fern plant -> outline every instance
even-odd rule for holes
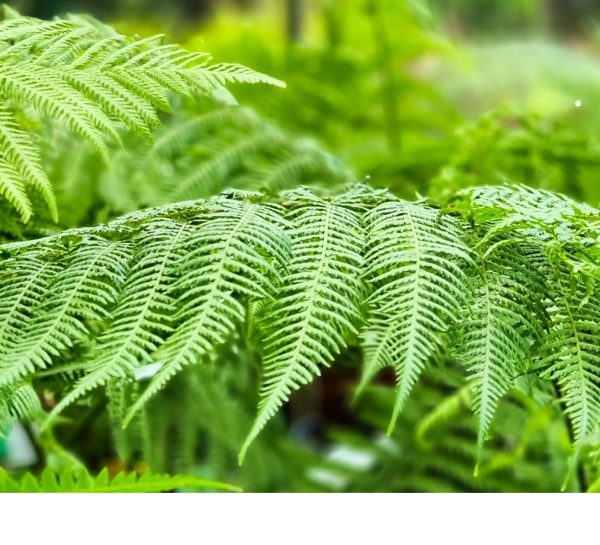
[[[163,124],[153,132],[154,142],[149,145],[130,132],[121,131],[122,149],[111,149],[111,160],[105,164],[91,146],[60,126],[53,125],[43,132],[42,155],[46,168],[54,183],[61,213],[60,224],[63,228],[102,222],[125,213],[151,206],[157,206],[188,199],[206,198],[229,188],[261,191],[272,194],[302,185],[326,185],[330,187],[341,187],[355,180],[354,174],[345,163],[327,152],[315,141],[292,134],[247,108],[219,104],[209,98],[177,101],[176,112],[164,120]],[[62,151],[65,147],[73,151],[67,157]],[[75,203],[71,196],[76,193],[79,197]]]
[[[557,194],[517,187],[479,188],[458,195],[443,211],[422,200],[411,203],[361,185],[332,197],[306,189],[284,192],[273,200],[259,193],[231,192],[206,200],[141,211],[98,227],[71,230],[48,238],[4,245],[7,278],[17,274],[21,261],[38,260],[53,265],[45,298],[31,283],[6,283],[0,298],[9,311],[27,299],[27,312],[12,311],[13,321],[3,332],[0,383],[4,389],[32,380],[39,388],[47,384],[64,393],[45,425],[73,402],[97,388],[135,380],[146,364],[154,364],[154,376],[124,414],[125,424],[183,368],[207,362],[243,323],[257,346],[265,369],[257,418],[241,450],[241,461],[254,438],[296,389],[311,382],[346,347],[359,343],[365,355],[362,387],[382,368],[393,367],[396,377],[396,401],[389,428],[389,434],[421,372],[448,354],[465,364],[473,390],[473,407],[478,416],[480,452],[501,397],[511,388],[532,389],[539,378],[553,382],[570,423],[577,452],[594,440],[598,424],[599,401],[597,363],[600,343],[594,278],[598,272],[598,211]]]
[[[58,212],[52,186],[41,164],[39,150],[31,127],[48,118],[63,125],[88,142],[104,159],[108,157],[108,141],[120,142],[118,128],[123,125],[146,140],[152,139],[152,130],[159,125],[158,111],[172,111],[169,93],[184,95],[209,95],[228,101],[234,100],[223,86],[231,82],[282,84],[278,81],[236,64],[210,64],[210,57],[206,54],[187,51],[175,45],[164,44],[161,36],[146,38],[128,38],[93,20],[78,16],[48,21],[20,16],[5,8],[5,18],[0,23],[0,59],[4,66],[0,84],[0,94],[3,103],[0,112],[0,148],[3,152],[0,167],[0,192],[26,223],[33,215],[32,194],[39,195],[48,208],[52,219],[57,220]]]

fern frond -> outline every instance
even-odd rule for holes
[[[556,381],[559,385],[561,397],[565,405],[565,410],[572,424],[576,442],[580,445],[600,429],[600,299],[595,288],[592,292],[581,282],[573,279],[569,273],[560,269],[553,280],[552,301],[549,311],[551,322],[550,329],[542,347],[541,365],[544,370],[542,376]]]
[[[463,239],[459,228],[453,219],[428,206],[401,201],[393,201],[382,204],[367,214],[365,219],[367,232],[365,259],[367,265],[366,278],[374,290],[369,299],[369,325],[363,333],[363,347],[365,358],[363,377],[359,386],[359,392],[381,368],[388,366],[394,367],[397,380],[397,400],[388,431],[392,430],[397,417],[419,375],[431,358],[439,354],[443,346],[443,336],[452,324],[458,320],[460,307],[468,290],[467,276],[461,267],[472,262],[469,249]]]
[[[49,294],[50,283],[61,267],[51,260],[45,259],[43,252],[31,252],[15,256],[4,262],[3,270],[0,274],[0,355],[5,355],[14,345],[20,337],[26,324],[30,321],[35,310]]]
[[[232,485],[203,479],[195,476],[179,475],[172,476],[168,475],[153,474],[119,473],[111,478],[107,469],[103,469],[97,476],[93,477],[82,467],[76,468],[68,467],[58,474],[47,467],[38,478],[29,472],[19,479],[12,478],[6,470],[0,468],[0,492],[7,493],[153,493],[164,492],[183,488],[224,490],[239,493],[240,489]]]
[[[96,345],[87,361],[81,364],[85,369],[85,374],[52,411],[51,418],[83,394],[116,378],[132,377],[135,369],[152,361],[152,355],[163,340],[162,335],[171,333],[173,329],[171,322],[176,310],[175,301],[170,297],[169,292],[174,281],[173,263],[182,256],[181,240],[191,231],[187,224],[160,218],[149,222],[137,240],[138,250],[132,258],[134,264],[125,283],[116,308],[111,314],[111,324],[99,337]]]
[[[537,271],[531,262],[523,258],[523,253],[511,248],[504,247],[487,259],[481,259],[477,275],[474,279],[474,295],[457,329],[458,346],[454,355],[467,366],[473,382],[472,405],[479,417],[478,444],[480,449],[486,437],[499,400],[512,387],[516,377],[526,371],[531,360],[534,341],[538,343],[543,334],[544,318],[543,301],[545,275],[543,271]]]
[[[43,413],[40,401],[34,389],[28,384],[24,382],[19,382],[10,386],[0,387],[0,438],[9,433],[15,421],[28,421],[40,417]]]
[[[119,127],[127,127],[146,140],[151,140],[151,131],[159,125],[157,110],[171,111],[168,96],[170,91],[183,95],[210,95],[222,93],[223,85],[233,82],[283,84],[277,80],[238,65],[210,64],[207,54],[189,52],[177,46],[162,43],[162,35],[136,41],[120,35],[108,28],[81,17],[48,22],[26,17],[16,17],[0,22],[0,60],[4,66],[0,79],[0,99],[4,100],[0,113],[0,148],[3,158],[0,168],[0,192],[18,211],[24,221],[28,221],[33,213],[26,189],[29,184],[42,195],[55,221],[57,216],[56,203],[51,186],[41,167],[37,146],[14,120],[11,109],[32,110],[64,125],[91,144],[102,157],[108,158],[108,141],[120,142]]]
[[[177,296],[176,330],[160,348],[156,356],[162,367],[131,409],[127,421],[153,395],[163,387],[172,376],[185,366],[200,362],[218,345],[226,341],[245,315],[244,298],[261,298],[270,296],[274,291],[274,282],[279,276],[276,266],[286,262],[289,252],[289,242],[284,229],[285,224],[278,214],[279,207],[221,197],[209,204],[202,222],[182,243],[182,258],[177,266],[180,276],[172,287]]]
[[[4,107],[0,107],[0,148],[2,152],[2,160],[0,164],[0,191],[4,196],[16,209],[24,222],[29,221],[33,212],[30,200],[27,193],[26,187],[29,183],[43,198],[50,210],[52,219],[57,220],[57,211],[50,182],[41,167],[40,161],[26,133],[18,125],[11,112]]]
[[[120,213],[136,206],[158,205],[183,199],[205,198],[230,187],[246,190],[257,190],[272,194],[284,189],[327,181],[327,186],[345,187],[356,179],[349,168],[309,140],[296,138],[273,124],[261,119],[252,111],[236,107],[222,107],[199,114],[192,110],[186,115],[176,115],[156,132],[156,143],[142,151],[139,147],[118,154],[114,163],[99,176],[98,183],[102,197],[112,209]],[[149,188],[148,179],[154,180]]]
[[[292,223],[292,257],[274,302],[263,309],[263,323],[266,331],[263,346],[264,381],[256,420],[240,452],[241,462],[248,447],[268,421],[288,399],[291,393],[320,374],[319,365],[330,365],[336,355],[347,343],[351,335],[357,335],[361,320],[360,302],[365,293],[361,278],[363,233],[360,223],[360,208],[349,194],[330,199],[322,199],[305,189],[284,195],[297,205],[287,216]]]

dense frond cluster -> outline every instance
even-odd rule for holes
[[[409,202],[361,185],[333,197],[304,188],[273,196],[232,190],[207,201],[187,202],[134,213],[101,226],[71,230],[49,238],[3,245],[5,271],[0,280],[0,307],[5,309],[0,328],[0,387],[7,388],[33,380],[37,386],[55,388],[62,396],[52,416],[98,387],[112,389],[150,379],[149,384],[114,413],[129,423],[156,393],[184,369],[213,361],[221,348],[241,331],[257,346],[263,369],[258,414],[241,454],[296,389],[314,380],[347,346],[360,345],[366,358],[362,390],[384,366],[395,369],[397,388],[390,433],[420,375],[446,356],[463,364],[468,375],[473,409],[479,416],[478,451],[489,434],[499,400],[510,391],[532,388],[532,381],[547,379],[556,386],[578,445],[588,444],[599,430],[600,407],[598,294],[594,276],[598,270],[598,212],[561,196],[520,188],[487,188],[463,193],[444,210],[423,201]]]
[[[51,184],[41,165],[37,145],[15,116],[15,112],[36,112],[40,116],[60,123],[85,140],[103,157],[108,157],[108,141],[120,142],[119,127],[124,126],[146,140],[152,140],[152,132],[159,124],[158,111],[171,111],[169,93],[184,95],[230,96],[223,86],[232,82],[282,84],[276,80],[236,64],[211,64],[209,56],[203,53],[189,52],[176,45],[164,44],[162,35],[141,39],[125,37],[91,19],[76,17],[46,21],[16,15],[0,22],[0,59],[3,69],[0,79],[0,93],[3,103],[0,113],[0,193],[18,212],[25,222],[33,215],[31,191],[41,196],[49,208],[52,219],[57,219],[57,208]]]

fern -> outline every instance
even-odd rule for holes
[[[53,410],[56,414],[80,396],[114,378],[132,376],[136,368],[152,361],[151,355],[162,341],[160,333],[172,331],[170,322],[176,308],[173,299],[169,297],[168,292],[174,280],[172,272],[173,264],[183,251],[179,243],[190,229],[186,224],[160,218],[149,223],[139,238],[139,249],[133,257],[134,264],[114,312],[111,326],[101,334],[88,362],[83,364],[86,368],[86,374],[75,387]]]
[[[38,147],[15,117],[15,112],[32,110],[64,125],[91,144],[105,159],[108,155],[107,141],[120,142],[118,128],[123,125],[149,141],[152,137],[152,130],[159,125],[157,110],[170,111],[169,92],[185,95],[223,95],[223,85],[233,82],[282,84],[280,82],[241,66],[232,64],[210,64],[208,54],[187,51],[175,45],[163,44],[161,36],[139,39],[127,38],[96,22],[82,17],[45,21],[16,15],[0,22],[0,59],[4,67],[0,80],[0,97],[5,101],[0,111],[0,146],[3,156],[0,166],[0,192],[19,213],[23,221],[28,221],[34,212],[30,196],[30,188],[40,194],[49,208],[51,217],[57,219],[56,203],[52,187],[41,166]]]
[[[551,326],[542,348],[542,356],[540,364],[544,370],[543,375],[558,382],[561,392],[561,398],[566,406],[566,412],[572,421],[575,440],[580,444],[589,440],[600,428],[600,326],[598,305],[599,299],[597,293],[589,293],[585,286],[576,281],[567,283],[567,274],[560,275],[555,279],[553,304],[549,309],[551,320]]]
[[[263,370],[258,415],[241,449],[240,460],[265,425],[298,388],[313,381],[347,347],[362,344],[365,360],[361,391],[384,366],[394,367],[397,387],[389,434],[423,371],[448,354],[465,365],[479,424],[476,450],[483,461],[482,448],[501,398],[516,388],[535,391],[541,378],[556,382],[578,445],[588,444],[595,436],[599,416],[597,287],[593,278],[598,269],[598,212],[562,197],[520,188],[479,189],[459,195],[444,212],[423,201],[410,203],[360,185],[334,197],[324,196],[306,188],[284,193],[274,199],[258,193],[230,191],[204,202],[187,202],[137,212],[97,227],[74,229],[48,238],[2,245],[7,270],[0,280],[0,304],[7,312],[1,327],[0,385],[6,389],[28,380],[65,391],[46,424],[72,403],[100,386],[115,390],[138,379],[148,363],[156,370],[147,386],[128,401],[120,402],[120,418],[129,423],[157,392],[186,368],[210,363],[242,327],[248,340],[257,343]],[[25,274],[13,281],[21,267]]]
[[[177,113],[165,119],[163,125],[154,131],[155,143],[149,145],[127,134],[123,134],[124,149],[114,151],[108,164],[103,164],[90,146],[58,127],[48,127],[42,148],[44,163],[55,184],[62,222],[65,226],[103,222],[109,217],[146,207],[161,205],[184,199],[206,198],[231,187],[274,194],[282,190],[305,185],[323,185],[341,187],[356,180],[354,174],[343,162],[326,152],[314,141],[291,134],[273,123],[262,119],[253,111],[236,106],[216,105],[210,100],[185,102],[177,106]],[[74,151],[67,156],[59,151],[65,146]],[[71,197],[75,192],[80,196],[75,207]]]
[[[479,428],[478,443],[480,448],[487,435],[499,399],[512,388],[516,377],[529,370],[534,343],[539,343],[545,320],[541,296],[544,292],[544,271],[537,270],[530,261],[524,258],[525,248],[518,249],[503,247],[487,258],[480,257],[477,275],[473,280],[474,298],[460,322],[458,335],[459,345],[455,351],[456,357],[465,364],[471,373],[474,382],[473,405],[475,411],[479,416]]]
[[[19,332],[7,342],[15,344],[0,360],[0,384],[9,384],[15,380],[37,369],[44,369],[51,363],[52,359],[71,347],[87,333],[87,328],[82,321],[94,322],[100,320],[108,315],[107,308],[114,303],[120,286],[125,279],[126,265],[129,255],[127,246],[93,238],[86,241],[81,248],[76,247],[66,255],[66,267],[58,273],[52,287],[58,297],[42,301],[29,320],[19,321]]]
[[[291,392],[320,374],[319,365],[328,365],[347,343],[351,334],[357,335],[361,318],[360,303],[365,289],[361,281],[363,234],[358,211],[360,204],[355,195],[345,195],[329,200],[320,199],[307,191],[297,191],[284,196],[296,205],[288,217],[292,224],[292,257],[273,304],[264,306],[262,320],[265,326],[263,349],[264,379],[257,419],[240,453],[241,462],[247,448],[267,422],[288,398]]]
[[[440,216],[438,211],[427,206],[399,201],[381,204],[366,216],[367,238],[366,260],[368,265],[366,275],[373,288],[369,301],[370,326],[364,332],[365,371],[359,390],[371,380],[378,370],[386,366],[394,366],[396,373],[398,397],[389,429],[392,430],[396,419],[419,375],[430,359],[440,353],[443,345],[443,336],[456,319],[467,287],[467,278],[460,265],[472,262],[468,248],[461,238],[460,230],[451,218]]]
[[[192,476],[175,476],[155,474],[144,474],[140,476],[133,472],[128,474],[122,472],[111,478],[107,469],[103,469],[97,476],[93,477],[82,467],[75,469],[68,467],[57,474],[47,467],[38,478],[29,473],[25,474],[20,480],[13,479],[5,470],[0,468],[0,492],[9,493],[117,493],[164,492],[181,488],[212,489],[239,492],[239,488],[228,484],[211,481]]]

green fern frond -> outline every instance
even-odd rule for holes
[[[200,362],[219,344],[224,343],[245,316],[244,298],[260,298],[272,296],[278,276],[277,265],[286,262],[289,252],[289,242],[284,229],[285,223],[278,214],[279,207],[252,202],[250,196],[249,200],[216,199],[209,204],[205,216],[198,227],[182,243],[182,258],[176,267],[180,276],[172,287],[177,296],[176,330],[159,349],[156,358],[163,366],[131,409],[127,420],[175,374],[185,366]]]
[[[481,259],[477,275],[474,279],[474,297],[458,327],[457,337],[460,341],[454,355],[467,366],[473,382],[472,405],[479,418],[478,443],[480,449],[483,445],[499,400],[513,385],[515,378],[528,370],[534,342],[539,341],[543,334],[544,316],[542,296],[544,292],[545,271],[536,271],[531,262],[523,258],[523,253],[511,248],[504,247],[487,259]]]
[[[97,238],[85,240],[81,246],[75,246],[66,259],[66,267],[58,273],[49,288],[55,296],[41,301],[30,317],[18,316],[18,325],[8,339],[9,350],[0,357],[0,385],[8,384],[37,370],[44,369],[85,336],[92,324],[108,316],[108,309],[115,301],[121,284],[125,280],[129,254],[127,245],[110,242]]]
[[[168,92],[184,95],[222,95],[223,85],[234,82],[284,85],[277,80],[235,64],[210,64],[210,57],[203,53],[189,52],[175,45],[164,44],[162,35],[136,40],[119,35],[110,28],[81,17],[72,17],[67,20],[44,21],[26,17],[14,17],[0,22],[0,60],[4,66],[0,79],[0,98],[3,102],[0,112],[0,150],[3,158],[0,164],[0,193],[17,209],[23,221],[29,221],[33,212],[27,189],[29,185],[43,196],[53,219],[57,219],[56,203],[50,182],[40,165],[38,146],[14,119],[13,109],[36,112],[62,124],[87,141],[106,159],[108,155],[107,141],[120,142],[119,127],[127,127],[146,140],[152,140],[152,130],[159,125],[157,110],[171,111]]]
[[[600,301],[595,288],[591,295],[585,285],[571,277],[561,269],[553,280],[552,301],[549,310],[551,321],[550,329],[542,347],[541,365],[544,370],[542,376],[556,381],[559,385],[561,397],[565,405],[565,410],[572,424],[575,439],[580,445],[600,429]]]
[[[135,369],[152,361],[152,355],[163,340],[162,336],[171,333],[173,329],[171,322],[176,309],[175,302],[169,294],[174,281],[173,270],[174,262],[182,256],[183,250],[179,243],[190,233],[189,225],[159,218],[149,222],[137,240],[138,249],[131,259],[134,263],[119,299],[118,305],[112,313],[110,326],[99,337],[90,357],[82,365],[86,373],[52,411],[53,417],[83,394],[116,378],[132,377]]]
[[[241,492],[240,488],[227,484],[203,479],[195,476],[179,475],[172,476],[168,475],[153,474],[119,473],[111,478],[107,469],[103,469],[97,476],[93,477],[82,467],[76,468],[68,467],[58,474],[47,467],[38,478],[29,472],[19,479],[12,478],[5,469],[0,468],[0,492],[9,493],[155,493],[188,488],[222,490],[234,492]]]
[[[265,330],[262,353],[265,370],[257,418],[240,452],[240,463],[248,447],[268,421],[288,399],[291,393],[320,374],[319,365],[330,365],[336,355],[347,343],[351,335],[357,335],[361,320],[360,302],[364,295],[364,286],[361,279],[363,235],[359,211],[351,195],[344,195],[331,199],[322,199],[306,190],[283,195],[297,206],[286,216],[292,224],[292,257],[274,302],[262,309],[262,322]]]
[[[366,278],[374,291],[369,298],[369,325],[363,333],[363,347],[365,358],[363,377],[359,386],[360,392],[379,370],[388,366],[395,367],[397,381],[397,400],[388,431],[392,430],[396,419],[418,377],[429,361],[442,351],[444,334],[459,317],[459,310],[468,290],[467,276],[461,267],[472,262],[469,248],[463,240],[461,231],[453,219],[424,204],[415,204],[404,201],[394,201],[381,204],[365,216],[367,234],[365,258],[367,267]]]
[[[247,190],[257,190],[272,194],[285,189],[308,184],[318,184],[325,180],[330,185],[342,187],[356,180],[350,169],[310,140],[296,138],[274,124],[262,120],[253,111],[236,107],[222,107],[199,114],[191,109],[187,115],[176,115],[156,131],[156,144],[141,151],[138,147],[118,154],[115,162],[98,177],[98,183],[102,197],[112,209],[120,213],[136,206],[156,205],[180,200],[208,197],[229,187]],[[154,180],[150,188],[147,179]]]
[[[34,389],[28,384],[24,382],[19,382],[10,386],[0,387],[0,438],[4,436],[10,432],[15,421],[31,421],[40,417],[43,413],[40,401]]]
[[[5,355],[14,345],[22,333],[23,329],[32,317],[35,310],[49,294],[50,283],[61,267],[49,259],[45,259],[42,252],[31,252],[15,256],[4,262],[2,273],[0,273],[0,354]]]

